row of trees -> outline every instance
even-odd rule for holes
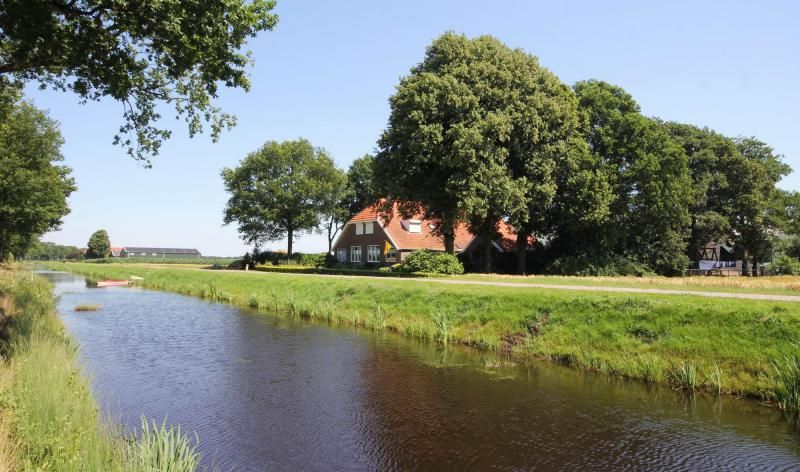
[[[491,271],[492,241],[497,237],[499,221],[507,221],[517,230],[517,246],[527,250],[530,240],[536,240],[536,251],[518,250],[516,268],[521,274],[531,269],[531,253],[538,263],[534,271],[556,267],[577,272],[584,266],[622,259],[645,270],[674,275],[699,258],[700,250],[710,241],[733,241],[744,260],[762,261],[768,258],[777,234],[795,230],[798,195],[779,190],[775,185],[791,170],[771,148],[755,138],[729,138],[709,129],[644,116],[635,100],[621,88],[595,79],[567,86],[529,54],[486,35],[472,40],[449,32],[432,42],[423,60],[400,83],[390,101],[391,111],[387,128],[379,138],[377,156],[357,159],[347,173],[337,169],[327,152],[303,140],[282,143],[270,142],[245,158],[237,169],[223,169],[222,176],[231,197],[225,210],[225,224],[236,222],[245,241],[256,246],[288,236],[288,252],[298,232],[317,230],[328,233],[329,248],[338,230],[355,212],[385,196],[387,212],[397,202],[404,218],[420,214],[433,221],[447,252],[454,253],[455,227],[464,223],[481,239],[483,270]]]
[[[664,274],[679,273],[709,240],[729,240],[755,261],[766,258],[776,233],[787,226],[787,204],[796,200],[796,195],[780,191],[775,184],[791,170],[770,147],[754,138],[729,138],[707,129],[645,117],[632,97],[620,88],[594,79],[568,87],[530,55],[488,36],[471,39],[448,32],[433,42],[422,61],[401,82],[390,100],[391,110],[388,127],[381,136],[375,166],[376,185],[392,199],[404,202],[402,210],[407,216],[423,210],[428,218],[436,221],[448,252],[453,252],[453,231],[458,223],[466,223],[483,240],[485,270],[491,270],[491,246],[500,220],[508,220],[518,231],[518,246],[527,247],[530,234],[546,243],[547,259],[624,257]],[[526,251],[518,251],[517,271],[526,271]]]
[[[326,234],[329,252],[336,236],[351,216],[378,198],[372,183],[373,160],[369,155],[355,160],[347,171],[338,168],[328,152],[321,148],[316,148],[305,139],[280,143],[272,141],[246,156],[236,168],[224,168],[221,173],[225,188],[231,195],[224,210],[224,224],[236,223],[242,239],[257,249],[267,242],[287,238],[287,254],[292,255],[294,241],[299,234],[315,231]]]

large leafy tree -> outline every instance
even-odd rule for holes
[[[221,173],[225,188],[231,194],[224,211],[224,224],[236,223],[242,239],[257,248],[268,242],[287,238],[287,253],[291,256],[294,239],[301,233],[313,231],[319,227],[323,216],[326,212],[331,189],[342,183],[341,175],[324,149],[314,147],[305,139],[281,142],[270,141],[258,150],[247,155],[236,168],[224,168]]]
[[[161,104],[173,107],[177,116],[186,120],[191,136],[201,131],[205,122],[210,125],[212,138],[216,140],[223,129],[234,124],[235,119],[213,104],[220,85],[249,89],[246,68],[251,59],[242,49],[248,39],[260,31],[273,29],[278,17],[272,13],[275,0],[170,0],[148,1],[106,0],[5,0],[0,3],[0,88],[14,81],[37,81],[44,87],[76,93],[82,102],[109,97],[121,103],[124,122],[114,140],[124,146],[134,158],[145,161],[158,152],[161,142],[170,136],[169,130],[158,126]]]
[[[736,138],[736,145],[742,158],[725,169],[730,186],[730,206],[733,211],[730,217],[733,239],[742,250],[745,262],[750,255],[753,260],[752,275],[757,275],[758,264],[768,258],[775,238],[787,218],[787,207],[782,205],[784,195],[775,187],[780,179],[791,172],[791,168],[783,162],[783,156],[776,154],[772,148],[760,140],[751,138]]]
[[[473,39],[451,33],[447,33],[434,41],[427,51],[424,60],[402,79],[394,96],[390,99],[391,113],[388,127],[380,138],[376,167],[377,180],[391,198],[405,202],[400,211],[406,215],[423,210],[426,218],[436,221],[437,231],[443,236],[446,251],[452,253],[454,228],[460,223],[466,223],[482,238],[484,270],[490,269],[491,244],[501,218],[512,217],[524,232],[521,241],[527,242],[526,234],[544,227],[542,210],[552,203],[557,192],[556,175],[560,167],[559,160],[570,154],[578,122],[577,105],[573,94],[551,73],[539,65],[537,59],[521,50],[509,48],[495,38],[484,36]]]
[[[15,89],[0,90],[0,261],[4,261],[12,253],[16,256],[22,256],[39,235],[58,228],[63,217],[69,213],[67,198],[76,188],[74,181],[70,176],[71,169],[59,164],[63,159],[60,150],[63,141],[56,122],[30,104],[20,100]]]
[[[619,255],[642,262],[662,273],[675,273],[681,270],[687,262],[685,254],[685,231],[689,223],[688,206],[693,192],[686,155],[658,122],[641,115],[638,104],[621,88],[599,81],[590,80],[576,83],[575,89],[581,108],[586,114],[586,138],[591,151],[597,155],[612,188],[613,200],[610,207],[610,216],[593,240],[584,241],[597,254]]]
[[[692,181],[691,198],[689,204],[690,225],[687,254],[696,263],[700,258],[702,248],[710,241],[718,241],[722,239],[730,239],[730,218],[736,212],[730,205],[731,190],[727,175],[731,168],[742,165],[741,155],[734,141],[707,128],[701,128],[690,125],[670,122],[664,124],[672,139],[682,147],[688,159],[688,164]]]
[[[103,229],[101,229],[94,232],[90,237],[87,244],[86,258],[90,259],[103,258],[109,257],[111,254],[111,245],[109,235],[107,231]]]

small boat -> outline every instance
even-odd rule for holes
[[[97,287],[122,286],[126,286],[130,284],[128,280],[105,280],[103,281],[98,281],[97,283]]]

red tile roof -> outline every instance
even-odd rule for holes
[[[380,202],[362,210],[351,218],[348,223],[378,221],[392,240],[398,250],[412,250],[421,249],[444,250],[444,240],[439,236],[432,233],[435,228],[432,222],[422,219],[421,215],[416,215],[411,220],[420,221],[421,233],[412,233],[403,227],[404,222],[408,222],[399,215],[397,202],[393,207],[391,219],[384,218],[379,209]],[[499,227],[500,238],[496,241],[503,251],[513,251],[516,247],[516,235],[512,227],[506,221],[501,221]],[[475,237],[464,224],[459,224],[456,231],[454,244],[456,252],[460,252],[466,249]]]

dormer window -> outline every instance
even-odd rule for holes
[[[421,231],[421,222],[417,220],[410,220],[408,225],[408,229],[409,233],[420,233]]]

